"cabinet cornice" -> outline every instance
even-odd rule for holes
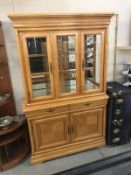
[[[13,26],[20,29],[23,28],[33,28],[31,27],[37,28],[41,28],[39,27],[50,29],[48,28],[57,29],[62,28],[77,29],[87,27],[85,28],[96,27],[107,27],[109,24],[111,17],[115,14],[111,13],[99,13],[95,14],[91,13],[87,14],[83,13],[73,13],[75,14],[66,13],[60,14],[62,13],[54,14],[40,14],[36,13],[38,14],[13,14],[9,15],[9,17],[13,22]]]

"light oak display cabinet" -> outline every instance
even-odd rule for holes
[[[13,25],[16,30],[18,48],[25,91],[25,96],[23,108],[27,118],[28,122],[31,143],[32,151],[32,162],[33,164],[66,155],[93,148],[105,145],[105,113],[108,97],[106,94],[106,80],[107,58],[108,36],[108,28],[112,15],[114,14],[109,13],[105,14],[38,14],[8,15],[13,22]]]

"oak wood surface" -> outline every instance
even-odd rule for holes
[[[33,164],[70,154],[81,151],[105,145],[105,131],[106,109],[106,105],[109,97],[106,94],[106,85],[107,63],[108,35],[108,27],[113,13],[106,13],[100,14],[96,13],[88,14],[85,13],[81,14],[73,14],[18,14],[8,15],[13,22],[13,25],[16,30],[16,34],[20,61],[24,87],[25,91],[25,98],[23,102],[23,110],[25,111],[28,122],[32,151],[32,162]],[[49,97],[43,96],[34,98],[32,90],[32,77],[37,75],[31,75],[29,60],[27,49],[26,39],[29,37],[39,37],[46,37],[47,41],[47,45],[51,85],[51,89],[52,95]],[[58,47],[57,36],[69,36],[71,35],[75,36],[75,53],[76,63],[75,61],[76,69],[76,92],[61,93],[60,85],[64,83],[63,79],[60,83],[60,70],[59,57],[58,50],[62,50]],[[86,34],[99,35],[101,40],[100,53],[100,81],[99,88],[84,91],[84,74],[82,65],[85,52],[84,49],[84,37]],[[68,69],[68,56],[66,56],[67,60],[64,63]],[[35,81],[37,84],[41,77],[35,77]],[[63,47],[68,50],[66,43]],[[52,70],[50,66],[50,65],[52,65]]]
[[[103,135],[103,116],[104,118],[103,114],[102,109],[95,109],[93,110],[86,111],[80,112],[74,112],[71,116],[71,122],[72,128],[71,126],[72,137],[71,141],[73,142],[77,142],[82,140],[86,140],[90,139],[97,138]]]

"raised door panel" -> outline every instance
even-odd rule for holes
[[[67,115],[62,115],[60,116],[53,117],[42,119],[38,119],[33,121],[33,133],[35,141],[36,151],[39,151],[44,149],[53,148],[59,146],[64,145],[70,142],[70,138],[68,130],[69,128],[69,116]]]
[[[72,142],[80,141],[82,140],[86,140],[95,139],[101,137],[103,134],[104,124],[103,109],[95,109],[97,110],[92,110],[81,112],[75,113],[71,115],[72,135]]]
[[[96,31],[90,31],[82,32],[81,35],[81,47],[82,45],[81,54],[81,59],[82,57],[81,64],[81,75],[82,93],[87,93],[102,92],[103,90],[103,86],[104,76],[106,69],[104,63],[104,58],[106,59],[105,53],[104,50],[105,49],[104,44],[104,30],[98,30]]]
[[[49,34],[45,33],[37,32],[33,33],[29,32],[30,33],[25,33],[22,37],[24,56],[24,60],[22,60],[23,70],[24,68],[23,72],[27,71],[26,72],[27,86],[29,92],[29,96],[30,100],[28,101],[33,101],[37,100],[54,98],[54,89],[53,72],[53,68],[51,52],[50,43],[50,39]]]
[[[56,77],[55,75],[57,81],[56,88],[56,92],[58,97],[62,96],[62,97],[66,96],[70,96],[74,95],[79,94],[80,89],[79,91],[80,84],[79,83],[80,73],[79,69],[80,70],[79,58],[79,53],[80,49],[78,47],[79,40],[78,33],[74,32],[61,32],[57,33],[57,32],[52,35],[52,41],[53,41],[52,45],[52,49],[54,53],[53,56],[54,54],[55,65],[57,66],[56,73]]]

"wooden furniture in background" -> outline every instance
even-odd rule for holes
[[[105,114],[108,97],[106,93],[107,50],[108,46],[108,25],[113,14],[108,13],[106,14],[21,14],[9,15],[17,34],[17,41],[24,84],[25,93],[24,108],[28,122],[32,151],[32,163],[36,163],[66,155],[85,150],[105,145]]]
[[[126,50],[129,51],[127,50],[131,51],[131,46],[121,46],[117,47],[117,50]]]
[[[2,29],[2,24],[0,21],[0,117],[7,115],[14,115],[16,114],[16,110],[14,101],[12,89],[10,77],[9,73],[8,62],[6,52],[4,40],[4,37]]]
[[[26,155],[29,151],[29,142],[28,133],[27,124],[26,120],[21,121],[23,122],[15,122],[7,128],[0,128],[0,170],[2,171],[10,168],[13,167],[22,161]]]
[[[21,161],[22,161],[25,156],[29,150],[28,136],[27,127],[27,123],[25,119],[23,122],[15,122],[7,128],[4,128],[0,127],[0,170],[5,170],[15,166],[17,164]],[[0,117],[7,116],[5,115],[9,115],[13,116],[16,115],[16,110],[13,95],[10,77],[9,73],[8,62],[5,47],[4,38],[2,28],[2,24],[0,21]]]

